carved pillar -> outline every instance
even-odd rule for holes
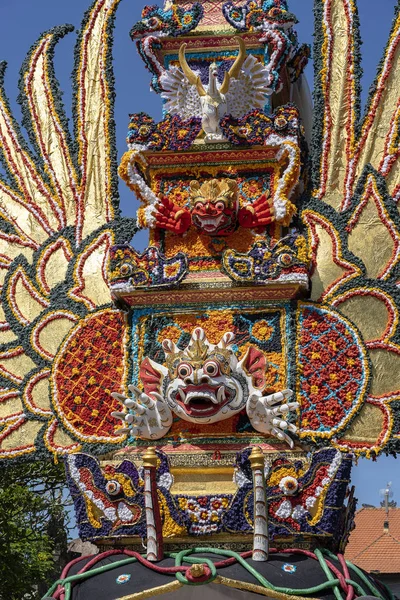
[[[147,535],[147,560],[155,562],[163,559],[163,541],[161,520],[158,500],[156,480],[157,455],[154,448],[148,448],[143,456],[144,478],[144,490],[146,517]]]
[[[259,447],[254,447],[250,456],[250,461],[253,474],[254,502],[254,527],[253,550],[252,558],[256,561],[267,561],[269,545],[268,532],[267,504],[264,473],[264,455]]]

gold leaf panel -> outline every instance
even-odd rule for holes
[[[75,299],[83,301],[88,308],[93,309],[97,307],[110,302],[110,292],[106,280],[106,271],[105,267],[107,254],[109,249],[112,244],[112,236],[111,232],[104,232],[97,238],[90,245],[77,263],[74,274],[74,278],[77,283],[76,287],[69,294]]]
[[[377,406],[370,404],[365,404],[362,410],[354,419],[349,428],[345,431],[341,437],[341,442],[344,443],[349,442],[371,446],[379,444],[380,439],[385,428],[385,416],[383,411]]]
[[[387,302],[383,300],[385,299],[362,290],[357,289],[345,296],[345,300],[340,299],[332,302],[332,305],[336,308],[352,322],[360,331],[365,342],[380,340],[386,335],[391,322],[393,314],[389,310]]]
[[[8,391],[2,391],[0,394],[0,422],[7,420],[11,417],[18,415],[23,414],[23,405],[20,397],[18,392]]]
[[[333,226],[329,222],[319,215],[311,211],[305,210],[302,215],[303,220],[307,225],[311,242],[312,252],[313,271],[311,279],[312,283],[312,288],[311,299],[316,301],[324,298],[333,293],[339,284],[343,284],[346,281],[359,274],[359,269],[347,261],[343,259],[340,239],[338,233]]]
[[[21,347],[18,347],[14,349],[4,352],[0,354],[0,374],[10,380],[17,383],[21,382],[26,375],[37,365],[26,355]]]
[[[57,284],[62,283],[65,279],[70,259],[72,258],[72,253],[69,244],[66,240],[62,239],[56,242],[52,247],[48,248],[44,254],[43,259],[46,262],[43,270],[43,279],[42,284],[44,287],[46,292],[50,292]]]
[[[46,358],[54,358],[61,343],[67,334],[77,321],[77,317],[73,314],[66,311],[60,311],[45,316],[35,327],[32,333],[32,341],[35,348],[42,355]]]
[[[400,391],[400,354],[392,350],[382,349],[373,349],[369,351],[372,367],[372,383],[370,391],[370,394],[374,396],[382,396]]]
[[[31,447],[33,451],[36,438],[40,430],[43,426],[43,422],[33,421],[26,421],[16,430],[12,432],[6,437],[5,437],[0,446],[0,455],[2,451],[18,450],[19,448],[27,450]]]
[[[348,239],[348,246],[350,251],[362,260],[366,268],[366,275],[371,279],[384,278],[398,257],[398,235],[395,227],[387,214],[377,189],[375,180],[370,174],[360,204],[351,218],[349,226],[351,230]]]
[[[79,451],[82,445],[78,443],[63,430],[55,418],[50,424],[46,432],[45,437],[45,443],[47,447],[52,453],[62,454]]]
[[[48,370],[44,370],[32,376],[25,388],[23,396],[24,401],[29,411],[44,416],[48,416],[52,414],[49,379],[50,371]]]
[[[317,266],[312,277],[312,291],[311,300],[318,300],[332,284],[343,277],[345,273],[345,269],[335,264],[332,258],[332,241],[327,231],[320,226],[316,226],[316,233],[320,241],[316,256],[316,262]]]
[[[48,302],[34,287],[21,267],[16,270],[14,275],[10,278],[8,288],[8,295],[10,299],[10,306],[16,318],[23,324],[29,324],[40,315],[44,308],[48,306]]]

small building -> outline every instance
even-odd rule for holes
[[[396,596],[400,597],[400,508],[370,507],[368,506],[360,509],[355,516],[355,528],[352,532],[345,554],[345,558],[366,571],[377,576],[380,580],[388,586]]]

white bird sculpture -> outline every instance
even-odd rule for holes
[[[272,91],[268,85],[268,69],[252,55],[247,55],[244,41],[238,37],[239,53],[232,67],[225,75],[222,85],[218,85],[218,66],[215,62],[210,65],[208,86],[204,87],[199,75],[190,68],[187,62],[185,52],[187,44],[182,44],[179,53],[180,68],[172,66],[161,75],[161,83],[164,90],[162,96],[166,101],[164,108],[169,113],[176,114],[186,119],[195,116],[202,117],[202,125],[207,141],[219,141],[223,139],[219,124],[222,118],[227,114],[239,118],[255,108],[264,108],[267,96],[271,95]]]

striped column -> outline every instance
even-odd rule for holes
[[[144,478],[144,491],[146,518],[147,536],[147,560],[155,562],[163,559],[163,544],[162,527],[158,500],[156,480],[157,455],[154,448],[148,448],[143,456]]]
[[[268,532],[267,504],[264,471],[264,455],[262,451],[259,447],[254,447],[249,458],[253,474],[254,504],[254,525],[253,552],[252,556],[253,560],[262,562],[268,560],[269,543]]]

